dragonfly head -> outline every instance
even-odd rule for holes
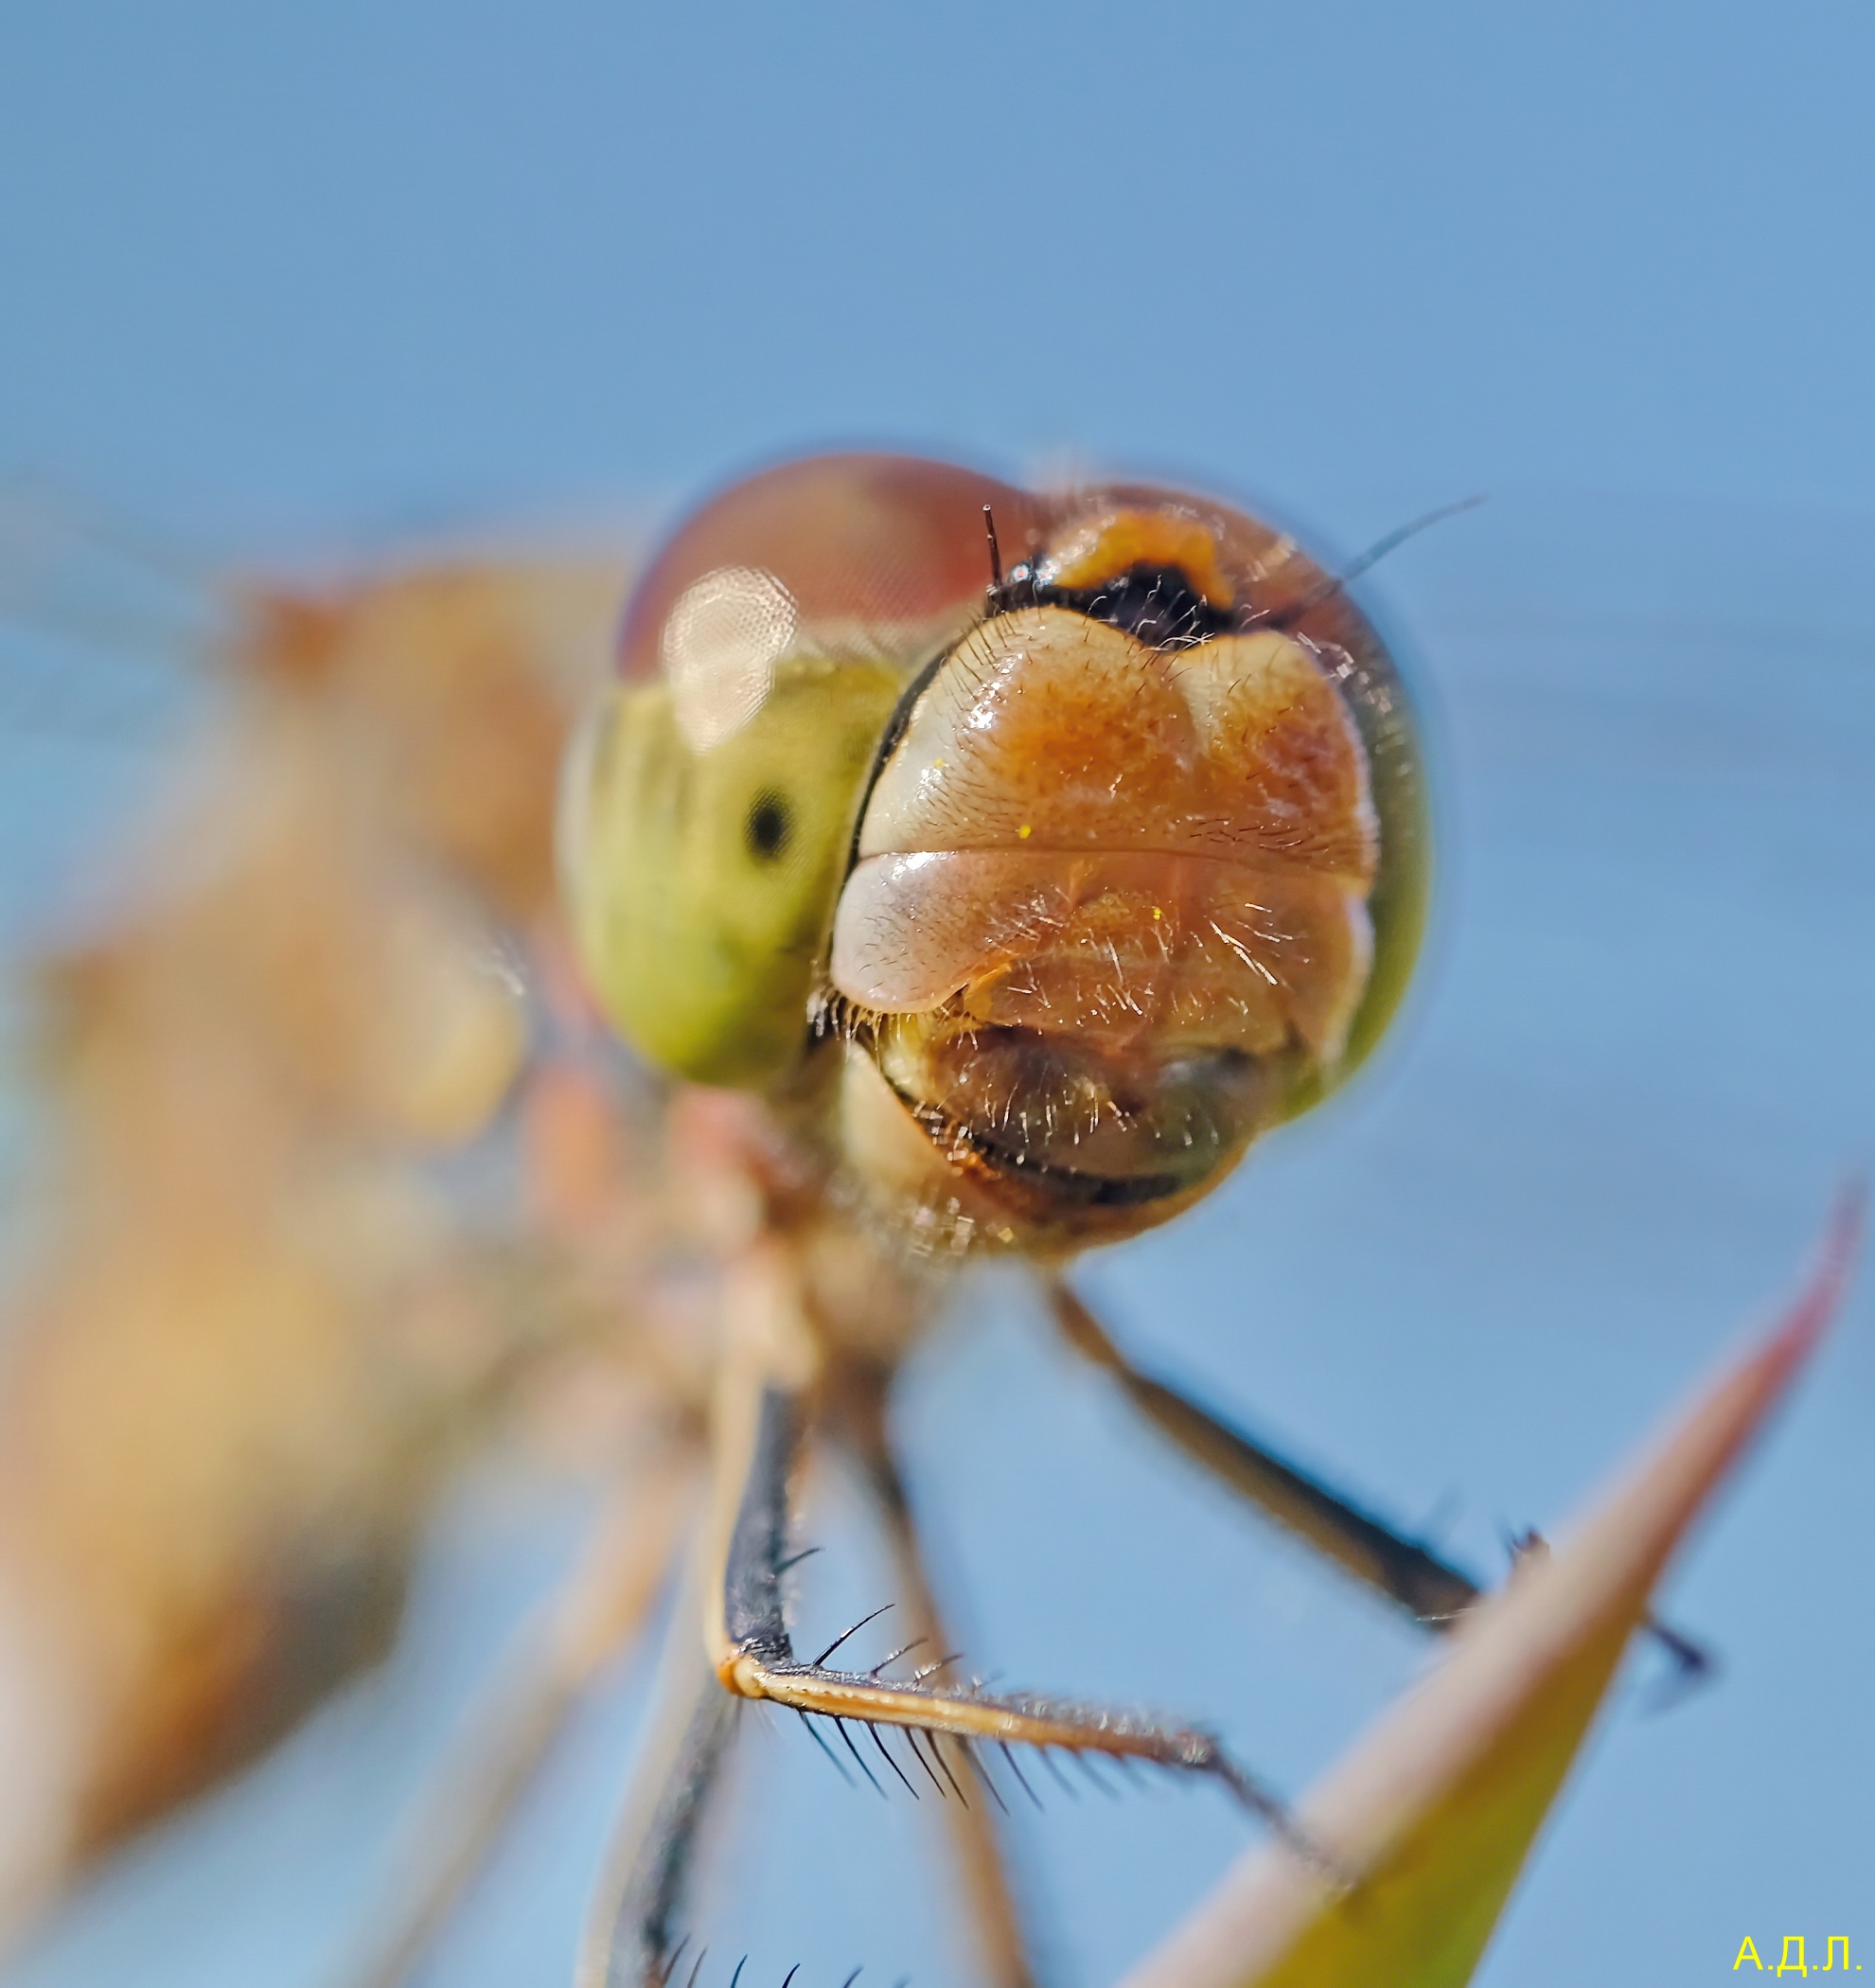
[[[1043,500],[943,467],[872,456],[795,465],[726,493],[672,542],[627,616],[625,675],[574,772],[565,833],[573,909],[595,985],[628,1039],[682,1076],[827,1099],[832,1145],[856,1180],[945,1234],[1042,1249],[1113,1238],[1163,1220],[1222,1180],[1258,1133],[1308,1106],[1360,1059],[1392,1008],[1417,940],[1425,864],[1416,749],[1397,676],[1371,628],[1293,542],[1234,510],[1161,492],[1117,489]],[[992,502],[1012,568],[982,559],[982,512]]]

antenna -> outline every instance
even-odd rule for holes
[[[1326,576],[1299,599],[1282,608],[1256,614],[1247,626],[1287,629],[1323,601],[1343,591],[1405,542],[1434,526],[1477,507],[1488,500],[1481,493],[1427,512],[1382,537],[1339,572]]]
[[[1477,507],[1487,501],[1485,495],[1478,494],[1434,509],[1386,534],[1354,559],[1335,577],[1335,587],[1346,587],[1412,538],[1439,524]]]
[[[1002,591],[1004,580],[999,546],[991,506],[986,503],[982,507],[993,582],[992,591],[998,595]]]

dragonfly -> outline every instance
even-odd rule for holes
[[[607,1489],[580,1561],[463,1744],[416,1874],[361,1953],[357,1988],[410,1979],[591,1682],[674,1587],[653,1724],[621,1806],[578,1963],[584,1987],[699,1978],[704,1956],[684,1921],[699,1832],[744,1706],[794,1715],[844,1777],[934,1807],[950,1837],[982,1978],[1010,1988],[1036,1979],[1002,1819],[1052,1776],[1149,1767],[1217,1787],[1249,1820],[1317,1855],[1263,1773],[1202,1726],[976,1680],[951,1648],[892,1428],[893,1384],[984,1258],[1024,1265],[1061,1340],[1198,1469],[1434,1635],[1479,1600],[1479,1580],[1137,1361],[1071,1278],[1081,1252],[1176,1219],[1227,1180],[1256,1141],[1334,1092],[1381,1041],[1413,971],[1433,873],[1425,777],[1408,688],[1347,581],[1279,529],[1215,499],[1125,482],[1032,492],[964,468],[890,455],[792,462],[715,496],[631,578],[620,559],[434,561],[341,585],[237,585],[226,672],[232,715],[153,847],[189,852],[179,880],[155,863],[97,930],[36,967],[34,1066],[47,1109],[29,1248],[11,1286],[17,1367],[0,1418],[0,1651],[10,1777],[0,1901],[17,1922],[113,1846],[255,1758],[392,1641],[419,1534],[451,1472],[530,1404],[569,1404]],[[795,1642],[796,1490],[815,1450],[853,1463],[892,1551],[893,1647],[876,1663],[853,1659],[858,1622],[820,1648]],[[1703,1654],[1658,1627],[1686,1670]]]

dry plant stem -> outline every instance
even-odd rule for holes
[[[888,1682],[873,1672],[834,1670],[825,1661],[836,1643],[810,1662],[796,1658],[784,1616],[782,1583],[788,1549],[788,1485],[809,1425],[808,1396],[822,1376],[791,1269],[779,1250],[752,1253],[732,1308],[732,1345],[721,1365],[712,1440],[716,1480],[711,1524],[714,1576],[705,1598],[705,1642],[723,1686],[739,1696],[770,1700],[810,1716],[904,1729],[931,1742],[945,1734],[981,1773],[972,1745],[1028,1746],[1131,1758],[1212,1777],[1279,1833],[1294,1833],[1283,1804],[1229,1757],[1210,1732],[1135,1714],[1029,1695],[1008,1695],[913,1679]]]
[[[401,1988],[478,1873],[595,1673],[635,1636],[665,1578],[699,1485],[700,1458],[691,1444],[668,1439],[635,1456],[608,1494],[572,1572],[513,1649],[491,1692],[470,1719],[417,1808],[415,1869],[367,1944],[365,1960],[346,1978],[351,1988]]]
[[[942,1655],[953,1647],[940,1615],[913,1515],[886,1426],[886,1374],[870,1369],[845,1393],[843,1424],[877,1507],[893,1562],[899,1600],[895,1620],[906,1642],[916,1640],[920,1654]],[[1033,1988],[1035,1980],[997,1816],[988,1801],[944,1801],[939,1804],[957,1861],[970,1928],[980,1954],[982,1979],[994,1988]]]

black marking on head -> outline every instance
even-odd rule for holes
[[[769,863],[781,861],[787,852],[794,832],[794,811],[787,797],[772,790],[763,790],[751,806],[744,828],[745,843],[752,858],[759,862]]]
[[[1181,567],[1139,564],[1093,587],[1067,588],[1039,585],[1033,590],[1037,603],[1062,606],[1115,627],[1153,648],[1181,648],[1240,629],[1244,617],[1236,608],[1218,609],[1210,602]]]

